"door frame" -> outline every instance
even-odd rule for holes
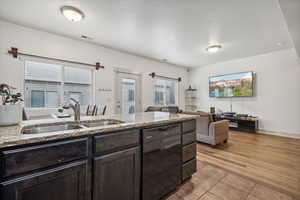
[[[135,112],[141,112],[142,110],[142,74],[130,71],[123,69],[116,68],[114,71],[115,77],[114,84],[115,82],[114,90],[115,88],[115,96],[113,104],[114,106],[114,113],[117,114],[118,112],[117,103],[118,99],[117,99],[119,91],[118,83],[118,79],[120,74],[125,76],[129,76],[126,78],[131,79],[134,77],[136,78],[136,100],[137,100]]]

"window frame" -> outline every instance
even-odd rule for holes
[[[178,106],[179,104],[179,82],[176,80],[166,78],[156,77],[154,78],[153,79],[153,104],[156,106]],[[174,82],[175,84],[175,94],[174,100],[175,98],[175,104],[167,104],[166,95],[166,84],[164,84],[163,98],[163,104],[156,104],[155,97],[156,99],[156,81],[158,80]]]
[[[23,65],[23,88],[24,102],[24,106],[26,109],[33,110],[49,110],[53,109],[57,110],[58,109],[64,105],[64,91],[65,93],[64,87],[65,83],[68,84],[68,82],[65,82],[65,78],[64,76],[65,70],[64,70],[66,67],[77,68],[85,69],[90,70],[91,75],[91,79],[90,84],[86,84],[86,85],[90,85],[90,99],[88,104],[87,105],[83,105],[81,106],[86,106],[95,102],[95,69],[90,67],[69,64],[57,62],[49,62],[42,59],[43,60],[37,59],[32,60],[30,59],[25,59]],[[25,74],[26,62],[32,62],[43,63],[47,64],[60,65],[61,69],[61,80],[59,81],[44,81],[38,80],[36,81],[46,82],[51,82],[58,83],[59,87],[58,93],[59,97],[58,107],[31,107],[31,101],[30,103],[30,107],[26,106],[26,103],[27,99],[25,98],[26,88],[26,83]],[[44,101],[45,106],[47,105],[46,98],[46,92],[48,92],[44,90]],[[28,80],[30,81],[34,81],[36,80]],[[31,97],[31,93],[30,91],[30,95]],[[80,84],[82,83],[77,83]]]

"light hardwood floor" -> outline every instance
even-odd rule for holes
[[[219,145],[214,148],[208,145],[198,144],[197,148],[198,172],[189,180],[175,193],[168,198],[168,200],[249,200],[300,200],[300,140],[276,136],[235,132],[231,132],[228,143]]]

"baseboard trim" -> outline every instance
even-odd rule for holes
[[[273,135],[278,136],[288,137],[291,138],[300,139],[300,133],[298,134],[294,133],[290,133],[278,132],[265,130],[259,129],[257,132],[261,134]]]

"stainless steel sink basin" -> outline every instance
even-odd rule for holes
[[[81,125],[79,124],[65,123],[67,124],[53,125],[44,125],[33,127],[26,127],[22,129],[21,133],[24,134],[35,134],[42,133],[53,132],[62,131],[78,129],[85,128]]]
[[[109,125],[113,125],[123,123],[125,122],[113,119],[105,119],[103,120],[94,121],[86,122],[82,122],[82,125],[86,127],[96,127]]]
[[[112,125],[116,124],[125,123],[122,121],[111,119],[102,119],[104,120],[91,121],[76,123],[68,122],[60,124],[54,124],[42,125],[31,127],[24,127],[21,131],[22,134],[34,134],[45,133],[62,131],[71,130],[82,129],[92,127],[99,127],[108,125]]]

